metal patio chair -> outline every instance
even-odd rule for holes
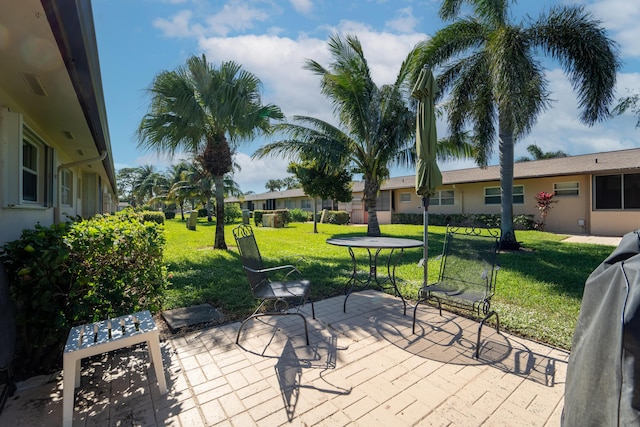
[[[413,333],[415,333],[416,313],[418,306],[424,302],[435,301],[442,316],[442,304],[456,308],[470,311],[476,317],[482,318],[478,328],[475,357],[479,357],[481,334],[483,325],[490,317],[495,316],[496,320],[496,330],[499,334],[499,317],[497,312],[491,309],[491,299],[495,292],[497,272],[499,268],[498,263],[499,236],[497,232],[489,229],[470,227],[455,227],[447,226],[439,274],[437,282],[423,285],[419,292],[419,299],[414,308],[413,323]]]
[[[307,346],[309,343],[307,323],[305,316],[299,312],[300,307],[304,305],[308,298],[311,285],[310,281],[303,279],[299,270],[292,265],[287,265],[265,268],[251,226],[242,224],[233,229],[233,234],[239,250],[244,268],[254,297],[259,300],[259,305],[255,311],[241,323],[237,336],[236,344],[238,344],[242,329],[247,322],[254,318],[264,316],[295,315],[299,316],[303,319]],[[311,300],[312,316],[315,320],[315,308]],[[296,311],[289,311],[291,301],[296,307]],[[279,280],[270,280],[277,275],[282,278]]]

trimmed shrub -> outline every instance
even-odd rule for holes
[[[164,221],[166,213],[155,211],[142,211],[141,214],[143,222],[154,222],[158,224],[164,224]]]
[[[327,223],[339,225],[345,225],[349,224],[350,218],[350,214],[345,211],[328,211],[325,215],[325,222]]]
[[[231,224],[235,222],[242,217],[242,211],[238,204],[232,203],[228,203],[224,205],[224,220],[225,224]]]
[[[298,208],[295,208],[290,210],[290,218],[291,222],[305,222],[311,220],[313,215],[311,212],[308,212]]]
[[[155,222],[143,222],[143,216],[128,210],[112,215],[98,216],[84,221],[23,230],[21,238],[5,245],[0,254],[0,258],[5,264],[10,284],[11,295],[16,305],[16,319],[18,334],[16,353],[16,369],[28,375],[50,372],[61,366],[62,352],[69,329],[76,325],[146,309],[158,311],[166,285],[166,269],[163,265],[164,229]]]
[[[165,219],[174,219],[176,215],[177,214],[173,211],[165,211],[164,213]]]
[[[262,226],[262,217],[265,212],[264,210],[254,210],[253,212],[254,224],[257,226]]]

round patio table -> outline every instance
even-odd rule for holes
[[[401,297],[404,307],[404,313],[406,316],[406,302],[397,288],[395,272],[398,263],[405,249],[410,248],[422,247],[424,243],[420,240],[403,238],[387,237],[353,236],[329,238],[326,243],[337,246],[347,247],[352,261],[353,270],[349,279],[345,287],[345,298],[342,312],[346,312],[346,304],[348,298],[357,285],[360,291],[374,285],[380,290],[393,289],[395,296]],[[356,255],[353,248],[361,248],[366,250],[368,255],[369,267],[368,275],[363,279],[358,276]],[[386,262],[387,277],[379,278],[378,273],[378,261],[381,250],[390,250]]]

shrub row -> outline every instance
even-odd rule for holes
[[[46,227],[38,225],[33,229],[24,229],[21,238],[5,245],[0,252],[0,260],[4,263],[10,283],[11,296],[16,305],[17,342],[16,355],[17,369],[27,374],[49,372],[61,366],[62,352],[69,329],[76,325],[146,309],[158,311],[166,285],[166,269],[163,265],[164,229],[153,221],[145,221],[144,216],[129,210],[113,215],[98,216],[81,222],[59,224]]]
[[[348,212],[344,211],[334,211],[328,210],[325,214],[324,218],[324,222],[327,223],[339,225],[345,225],[349,224],[350,220],[350,216]],[[321,213],[319,213],[318,221],[320,221]]]
[[[428,216],[429,225],[441,226],[452,225],[462,225],[470,223],[491,228],[500,228],[500,214],[432,214],[431,212]],[[399,224],[410,224],[419,225],[423,224],[423,214],[411,213],[397,213],[392,215],[392,223]],[[534,215],[518,215],[514,217],[514,227],[522,229],[531,230],[535,229],[536,224],[534,219]]]

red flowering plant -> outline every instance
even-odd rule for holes
[[[544,231],[546,218],[549,212],[552,207],[552,203],[556,203],[558,201],[553,199],[556,194],[542,191],[535,196],[537,209],[540,211],[541,217],[541,221],[537,224],[537,228],[541,231]]]

